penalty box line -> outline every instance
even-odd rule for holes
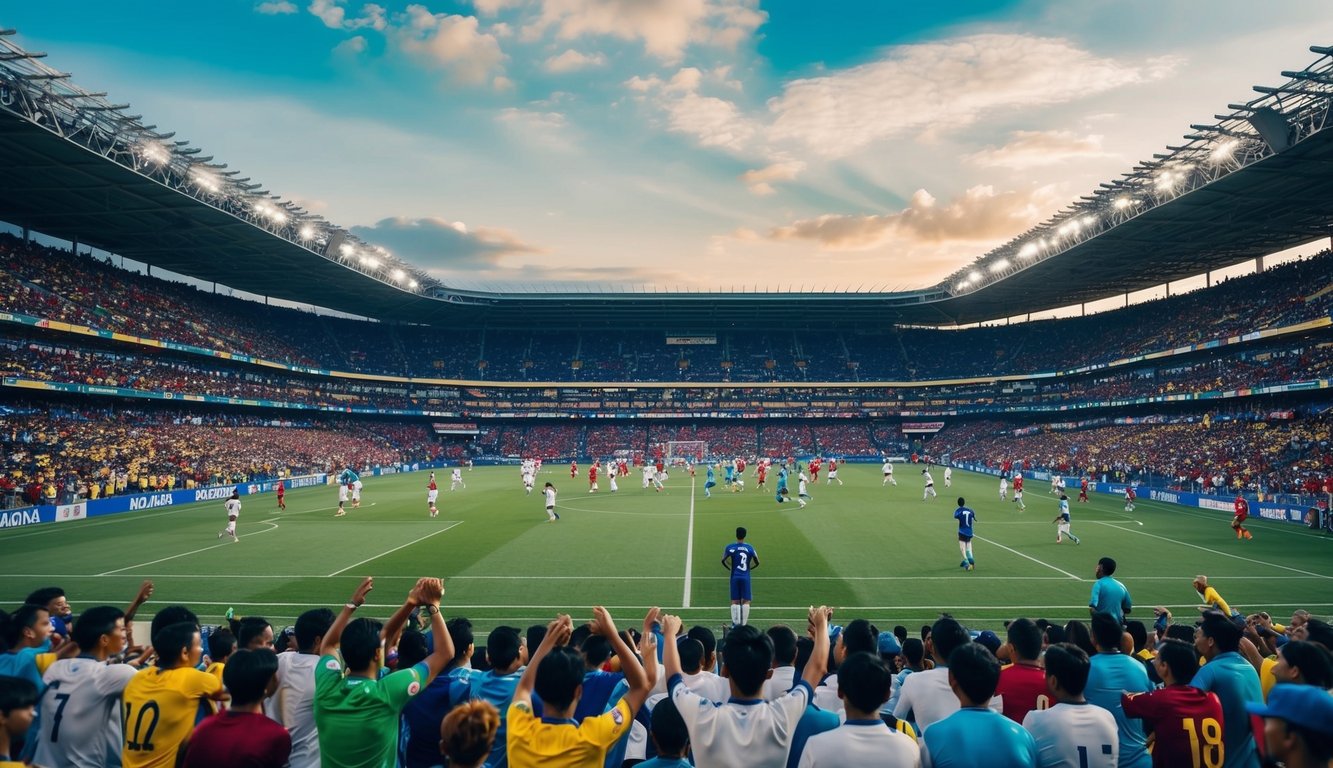
[[[448,525],[425,536],[420,537],[381,553],[368,558],[326,575],[326,578],[337,576],[357,567],[381,558],[405,548],[424,541],[430,538],[445,532],[462,524],[463,521],[451,521]]]

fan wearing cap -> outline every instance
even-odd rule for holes
[[[1245,706],[1249,713],[1263,718],[1263,729],[1268,761],[1291,768],[1325,768],[1333,765],[1333,694],[1314,686],[1282,683],[1274,688],[1266,704],[1255,702],[1249,703]]]

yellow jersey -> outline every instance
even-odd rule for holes
[[[507,713],[507,744],[508,764],[513,768],[599,768],[604,764],[608,748],[617,742],[632,726],[633,719],[629,705],[622,699],[613,709],[599,716],[586,718],[581,724],[535,717],[527,703],[511,704]]]
[[[177,753],[187,741],[200,716],[209,714],[208,700],[224,689],[219,678],[191,667],[180,667],[167,670],[154,667],[139,671],[128,683],[122,697],[122,768],[172,768],[176,765]]]

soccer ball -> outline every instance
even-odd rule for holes
[[[737,480],[736,483],[740,489],[744,490],[744,481],[742,480]]]

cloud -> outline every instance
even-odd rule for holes
[[[417,218],[393,217],[383,219],[370,226],[357,226],[349,229],[353,234],[371,244],[385,247],[396,256],[428,271],[492,270],[498,267],[501,259],[509,255],[541,253],[540,249],[522,242],[516,235],[501,229],[478,228],[470,231],[463,223],[436,217]]]
[[[1029,190],[997,193],[992,186],[979,185],[970,188],[952,202],[942,205],[924,189],[914,192],[908,207],[896,212],[879,215],[855,215],[827,214],[775,228],[767,235],[771,241],[814,240],[823,250],[840,251],[869,250],[892,244],[937,244],[963,241],[972,244],[1003,240],[1029,228],[1051,213],[1063,201],[1060,192],[1050,185]]]
[[[537,17],[524,28],[523,38],[529,41],[540,39],[552,28],[559,40],[571,40],[586,36],[608,36],[627,41],[641,41],[649,55],[667,62],[679,61],[687,47],[694,44],[731,48],[752,37],[755,30],[767,20],[767,14],[758,9],[758,0],[541,0],[541,10]],[[483,0],[488,7],[500,0]]]
[[[767,196],[777,192],[770,182],[794,180],[800,172],[806,168],[806,163],[799,161],[786,161],[771,164],[765,168],[746,171],[740,178],[754,195]]]
[[[548,58],[544,66],[547,71],[553,73],[565,73],[587,68],[603,66],[606,62],[606,57],[600,53],[587,55],[573,49],[569,49],[558,55]]]
[[[522,4],[524,0],[473,0],[472,4],[480,14],[488,16],[494,16],[506,8],[518,6]]]
[[[341,42],[334,47],[334,52],[338,54],[349,55],[353,56],[367,51],[368,43],[365,37],[361,35],[356,35]]]
[[[328,28],[352,30],[369,28],[378,31],[384,31],[388,25],[386,8],[374,3],[362,5],[360,15],[349,18],[343,5],[343,0],[312,0],[306,11],[319,18]],[[289,3],[278,3],[284,5],[292,5]]]
[[[447,71],[461,84],[476,85],[490,81],[496,84],[491,75],[501,69],[506,58],[495,36],[480,31],[477,17],[433,13],[425,5],[408,5],[404,17],[391,32],[391,36],[403,50]]]
[[[1017,131],[1012,134],[1010,142],[998,148],[988,147],[964,158],[967,162],[984,167],[999,167],[1019,170],[1065,163],[1082,159],[1113,157],[1102,148],[1103,136],[1099,135],[1080,136],[1068,131]]]
[[[270,2],[262,2],[255,7],[256,12],[266,15],[285,15],[297,13],[298,9],[295,4],[286,0],[278,0]]]
[[[496,121],[519,138],[524,146],[539,145],[547,148],[565,152],[571,151],[575,148],[567,129],[569,124],[565,115],[559,112],[514,108],[505,108],[496,115]]]

